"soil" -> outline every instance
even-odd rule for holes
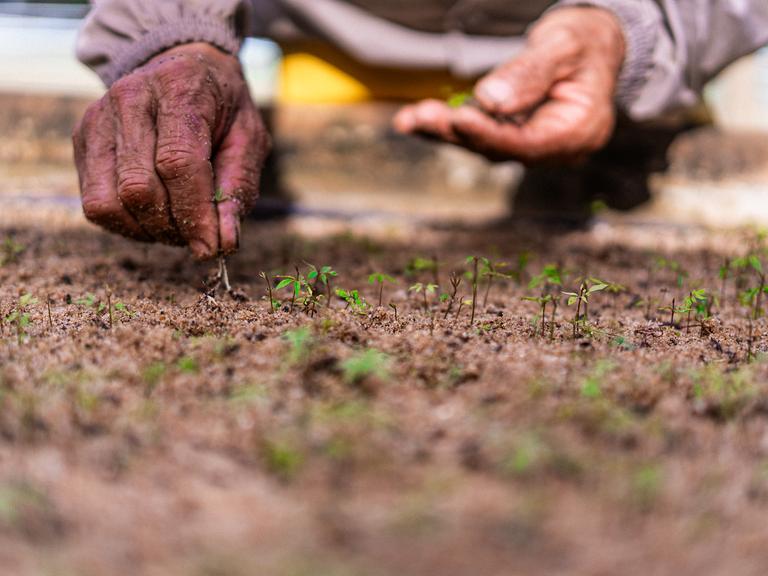
[[[229,261],[230,279],[246,300],[204,291],[203,281],[216,265],[195,265],[179,250],[133,244],[81,223],[1,221],[0,236],[21,250],[0,268],[1,316],[11,316],[24,293],[29,324],[4,322],[0,339],[0,573],[19,575],[368,575],[655,574],[762,575],[768,571],[768,365],[761,356],[768,346],[763,318],[754,321],[750,363],[747,311],[738,304],[734,277],[705,322],[661,309],[699,287],[721,297],[719,269],[725,259],[765,250],[760,237],[747,233],[602,223],[585,231],[561,231],[508,225],[487,227],[340,224],[302,220],[248,226],[241,253]],[[550,262],[568,272],[562,290],[577,291],[582,275],[626,286],[616,295],[603,290],[590,295],[587,323],[573,336],[573,309],[562,299],[552,327],[539,332],[537,304],[522,298],[541,294],[528,283]],[[358,311],[336,298],[318,302],[310,315],[282,289],[277,310],[271,313],[260,271],[275,276],[309,271],[307,263],[334,267],[333,288],[358,289],[370,306]],[[437,297],[448,288],[450,271],[469,272],[468,254],[516,264],[523,251],[531,257],[519,280],[496,278],[484,306],[485,280],[480,284],[474,325],[469,304],[448,313]],[[439,271],[406,271],[415,257],[438,260]],[[369,274],[388,273],[381,307]],[[441,285],[429,298],[407,288],[418,283]],[[687,274],[658,265],[661,257],[677,262]],[[464,276],[459,298],[471,298],[471,281]],[[747,288],[756,275],[745,272],[740,282]]]

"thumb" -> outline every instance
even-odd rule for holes
[[[515,58],[499,67],[477,83],[474,95],[484,110],[493,114],[512,115],[529,111],[545,100],[554,84],[569,74],[573,69],[573,51],[562,44],[546,42],[538,44],[534,47],[528,47]]]

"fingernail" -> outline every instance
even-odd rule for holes
[[[508,82],[497,78],[490,78],[478,85],[478,96],[485,98],[497,104],[502,104],[511,98],[512,94],[512,89]]]

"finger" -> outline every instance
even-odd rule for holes
[[[214,104],[194,89],[180,97],[158,97],[157,126],[157,147],[155,164],[158,173],[168,192],[171,205],[171,212],[181,235],[196,258],[201,260],[215,257],[219,251],[218,219],[214,203],[213,170],[210,162],[212,146],[212,130],[215,114]]]
[[[135,219],[120,204],[117,194],[114,125],[108,101],[103,100],[91,106],[73,134],[75,158],[79,176],[83,211],[88,220],[108,230],[136,240],[151,241]]]
[[[554,83],[572,71],[577,48],[569,33],[558,30],[554,37],[524,50],[520,55],[498,68],[479,81],[475,89],[475,96],[482,107],[490,113],[508,115],[529,111],[541,102],[545,100]]]
[[[393,121],[396,129],[404,133],[418,133],[437,137],[448,142],[456,142],[456,136],[453,130],[451,119],[453,110],[444,102],[437,100],[425,100],[414,105],[409,106],[400,111]]]
[[[183,245],[184,241],[174,225],[171,214],[168,194],[155,169],[156,139],[152,94],[150,89],[144,84],[135,84],[129,79],[124,79],[110,89],[111,105],[115,111],[116,131],[116,153],[117,195],[124,208],[132,214],[148,235],[159,241],[174,245]]]
[[[459,136],[463,145],[492,157],[501,157],[531,162],[547,158],[568,156],[591,151],[599,147],[601,138],[595,138],[595,142],[590,141],[594,126],[583,109],[559,102],[553,101],[541,106],[528,122],[520,126],[498,122],[481,111],[470,108],[456,110],[453,121],[454,129]]]
[[[251,101],[249,94],[244,90],[236,117],[229,131],[224,138],[214,160],[215,184],[216,191],[220,249],[223,254],[234,252],[239,248],[241,219],[252,207],[258,196],[261,170],[270,149],[270,140],[263,123]]]

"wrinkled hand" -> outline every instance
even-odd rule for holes
[[[268,136],[251,98],[237,59],[207,44],[196,43],[180,46],[166,51],[114,84],[104,97],[89,108],[74,133],[75,158],[79,175],[83,210],[89,220],[111,231],[136,240],[188,246],[195,258],[206,259],[238,249],[241,218],[252,206],[257,196],[261,168],[270,146]]]
[[[495,159],[514,159],[531,162],[554,158],[576,160],[603,147],[611,136],[615,124],[614,95],[617,79],[625,54],[625,41],[619,23],[611,13],[603,9],[578,7],[555,10],[543,17],[531,30],[525,49],[519,56],[496,69],[477,84],[474,95],[478,105],[450,108],[445,102],[429,100],[403,108],[394,119],[395,128],[400,132],[431,136],[466,147]],[[507,122],[503,118],[525,116],[521,122]]]

